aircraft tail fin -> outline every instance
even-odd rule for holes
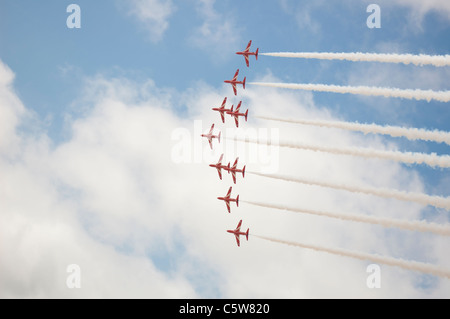
[[[248,112],[248,108],[245,113],[245,121],[247,121]]]
[[[244,164],[242,171],[243,179],[245,176],[245,170],[246,166]]]
[[[258,59],[258,55],[259,47],[258,49],[257,47],[255,56],[256,60]]]
[[[248,242],[249,229],[249,227],[246,232],[246,238]]]
[[[218,137],[218,141],[220,144],[221,131],[219,131]]]
[[[246,77],[244,77],[243,82],[243,89],[245,89]]]
[[[238,208],[239,206],[239,195],[237,195],[236,200],[236,204]]]

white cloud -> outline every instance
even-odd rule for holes
[[[405,32],[423,32],[423,20],[429,13],[434,13],[446,20],[450,20],[450,1],[440,0],[380,0],[376,1],[368,0],[364,0],[362,5],[367,7],[370,4],[374,3],[380,6],[381,10],[381,21],[390,15],[384,15],[388,12],[392,12],[401,7],[409,9],[408,22],[405,26]],[[315,34],[319,34],[321,30],[321,24],[313,17],[318,11],[322,12],[330,9],[330,2],[322,1],[301,1],[303,2],[288,0],[279,0],[281,9],[286,13],[293,16],[300,30],[311,32]],[[333,14],[337,13],[341,10],[353,10],[361,5],[361,1],[349,0],[341,1],[331,4],[335,6]],[[368,13],[362,10],[361,15],[368,16]]]
[[[136,17],[148,33],[152,41],[157,42],[161,40],[165,31],[166,31],[169,26],[169,17],[173,14],[175,7],[171,0],[132,0],[127,4],[129,7],[129,14]]]
[[[389,1],[399,5],[411,8],[415,16],[422,22],[424,16],[430,12],[436,13],[442,16],[448,20],[450,20],[450,1],[434,0],[398,0],[394,1]]]
[[[196,8],[199,15],[203,21],[202,25],[196,28],[189,39],[190,43],[212,54],[216,57],[223,59],[225,55],[223,54],[230,48],[237,48],[241,41],[240,35],[241,31],[237,25],[232,15],[226,14],[219,12],[214,8],[215,0],[196,0]]]
[[[321,27],[319,23],[312,16],[312,11],[319,8],[323,8],[325,2],[321,1],[317,1],[304,3],[299,4],[297,1],[283,0],[279,0],[280,5],[284,12],[288,14],[293,15],[298,26],[300,30],[305,31],[311,32],[317,34],[321,31]]]
[[[237,249],[234,238],[224,230],[234,228],[239,220],[254,233],[290,240],[423,260],[449,267],[448,239],[299,214],[286,213],[253,207],[243,202],[229,214],[216,197],[224,194],[232,182],[227,173],[220,182],[216,170],[205,165],[218,158],[219,148],[212,155],[207,144],[194,129],[194,120],[201,120],[202,130],[206,130],[212,122],[222,131],[235,125],[229,119],[224,126],[210,107],[219,104],[230,90],[227,85],[218,90],[202,84],[188,91],[168,97],[170,90],[158,88],[152,81],[138,83],[124,79],[109,79],[99,76],[86,83],[91,89],[84,101],[92,107],[84,111],[83,116],[70,123],[71,138],[59,145],[53,145],[44,132],[33,136],[17,132],[17,124],[8,130],[8,141],[16,139],[16,146],[5,142],[0,150],[0,230],[1,252],[0,297],[217,297],[239,298],[262,297],[447,297],[449,289],[449,281],[433,278],[431,288],[416,287],[422,275],[382,265],[382,289],[370,290],[366,285],[368,263],[263,241],[252,236]],[[308,208],[414,219],[420,215],[421,207],[414,204],[333,190],[264,179],[247,173],[233,188],[233,195],[240,194],[241,200],[257,200]],[[418,173],[397,163],[310,152],[280,149],[275,158],[280,173],[344,183],[356,183],[410,190],[423,190]],[[280,137],[329,145],[361,145],[380,148],[385,147],[382,139],[345,132],[256,121],[251,115],[274,113],[287,117],[334,118],[326,111],[318,110],[310,93],[281,91],[249,87],[238,96],[243,99],[243,108],[249,108],[249,120],[242,128],[279,128]],[[19,123],[22,115],[11,111],[21,105],[11,88],[13,73],[0,63],[0,115],[9,114],[14,123]],[[172,149],[180,141],[171,139],[176,129],[184,130],[192,138],[186,141],[193,154],[200,151],[201,162],[173,163]],[[73,291],[65,286],[67,264],[78,263],[82,271],[81,288]],[[225,161],[233,161],[236,154],[249,170],[257,170],[263,165],[249,162],[248,145],[242,153],[225,153]],[[182,103],[186,104],[188,114],[182,118],[171,110]],[[8,158],[9,149],[16,147],[16,157]],[[228,103],[236,103],[240,99],[231,96]]]
[[[404,27],[406,32],[423,32],[423,23],[424,19],[428,14],[433,13],[446,20],[450,20],[450,1],[434,0],[398,0],[392,1],[380,0],[376,2],[381,8],[381,18],[383,22],[383,14],[384,10],[394,11],[399,7],[407,8],[409,11],[407,22]],[[374,2],[370,0],[366,0],[367,5]],[[348,4],[353,3],[350,0]],[[433,33],[433,30],[429,31]]]
[[[12,151],[17,142],[17,137],[15,133],[15,129],[18,124],[19,119],[26,112],[23,105],[16,95],[11,85],[14,78],[13,72],[4,64],[0,64],[0,74],[2,75],[0,78],[0,105],[3,105],[0,120],[0,151]]]

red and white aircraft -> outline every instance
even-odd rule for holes
[[[215,138],[217,138],[219,143],[220,143],[220,138],[221,134],[220,130],[218,135],[214,135],[212,134],[214,126],[214,124],[213,123],[208,134],[201,134],[202,137],[206,137],[208,139],[209,143],[209,144],[212,150],[212,140]]]
[[[231,108],[229,111],[225,112],[233,117],[234,117],[235,121],[236,127],[239,127],[239,116],[243,116],[245,119],[246,122],[247,120],[248,112],[248,108],[247,111],[244,113],[240,113],[240,108],[242,101],[240,101],[237,106],[235,111],[233,111],[233,106],[234,108],[233,104]]]
[[[236,241],[239,248],[240,246],[240,235],[245,235],[248,242],[249,228],[248,228],[246,232],[241,232],[240,229],[242,222],[242,220],[240,220],[235,230],[227,230],[228,233],[231,233],[235,235]]]
[[[218,164],[209,164],[210,167],[215,167],[217,169],[219,176],[220,179],[222,179],[222,176],[221,169],[230,169],[230,163],[227,164],[229,165],[222,165],[223,153],[220,157],[218,162],[216,163]],[[229,174],[229,171],[228,172]]]
[[[232,167],[230,167],[230,163],[229,162],[228,167],[223,167],[223,169],[228,171],[229,174],[231,172],[234,184],[236,184],[236,173],[242,173],[243,179],[245,176],[245,170],[246,166],[244,165],[242,169],[237,169],[237,165],[239,157],[237,157]]]
[[[244,89],[245,89],[245,85],[246,77],[244,77],[243,81],[238,81],[237,78],[239,71],[239,69],[238,68],[232,80],[227,80],[223,81],[226,83],[230,83],[232,85],[233,89],[235,95],[237,95],[237,91],[236,86],[238,84],[242,84],[243,88]]]
[[[237,197],[235,199],[231,198],[230,197],[232,189],[232,187],[230,187],[228,191],[226,196],[224,197],[216,197],[220,200],[221,200],[225,201],[227,208],[229,214],[230,212],[230,202],[236,202],[237,208],[239,204],[239,195],[237,195]]]
[[[244,56],[247,67],[249,67],[249,57],[250,55],[254,55],[257,61],[258,56],[258,52],[259,48],[257,48],[255,52],[249,52],[252,41],[250,40],[245,50],[244,51],[236,52],[236,54]]]
[[[225,97],[221,106],[222,107],[216,108],[212,108],[212,110],[217,111],[220,113],[221,117],[223,123],[225,123],[225,118],[224,113],[233,110],[231,109],[226,109],[225,106],[227,98],[228,97]]]

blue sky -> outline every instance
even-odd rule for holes
[[[49,115],[56,118],[48,127],[56,141],[61,133],[61,117],[81,90],[83,78],[100,74],[117,75],[128,74],[135,78],[154,78],[159,86],[185,90],[198,81],[204,81],[215,87],[221,86],[223,79],[230,78],[236,68],[256,76],[269,70],[285,82],[347,84],[351,71],[364,69],[368,66],[345,62],[305,60],[285,60],[262,56],[252,70],[246,70],[243,60],[233,54],[251,40],[264,51],[385,52],[439,54],[448,53],[450,44],[442,39],[449,35],[448,21],[433,10],[422,17],[421,25],[416,24],[411,8],[391,5],[382,8],[382,29],[369,29],[366,25],[366,2],[355,3],[351,1],[322,3],[283,1],[273,3],[247,2],[238,4],[228,1],[215,3],[211,30],[219,28],[222,23],[229,22],[234,26],[229,35],[234,39],[196,39],[196,34],[205,20],[201,4],[191,1],[173,4],[168,27],[158,40],[152,40],[152,30],[130,13],[130,7],[125,1],[107,2],[79,2],[82,12],[82,29],[68,29],[65,24],[68,14],[65,9],[72,2],[63,0],[57,4],[6,1],[2,6],[1,57],[16,72],[16,88],[25,103],[43,118]],[[392,101],[406,107],[395,105],[399,120],[405,124],[445,130],[449,119],[441,114],[442,105],[435,103],[403,101]],[[338,108],[343,117],[353,115],[349,120],[371,121],[389,124],[391,119],[372,106],[377,98],[358,106],[353,97],[326,93],[317,95],[318,104],[333,110]],[[416,87],[445,89],[444,84],[431,86],[425,81],[415,80]],[[360,83],[370,85],[377,66],[372,67]],[[400,71],[410,69],[413,77],[416,68],[409,66],[395,66]],[[421,108],[428,110],[417,116],[416,111]],[[386,86],[402,85],[400,83],[389,83],[386,78]],[[430,72],[441,72],[430,67]]]
[[[1,57],[16,73],[16,90],[27,106],[37,112],[41,119],[47,119],[49,133],[54,141],[59,142],[64,132],[63,116],[74,111],[70,106],[82,89],[84,78],[102,74],[110,76],[128,76],[135,79],[153,78],[159,86],[184,91],[199,80],[217,88],[239,68],[244,72],[259,76],[268,70],[284,82],[340,84],[349,84],[349,74],[361,72],[360,80],[353,80],[352,84],[386,86],[409,88],[400,80],[393,82],[387,76],[382,83],[373,83],[372,78],[379,78],[378,66],[348,62],[282,59],[263,57],[247,71],[243,59],[233,54],[251,39],[262,51],[375,52],[383,53],[446,54],[450,49],[449,41],[443,41],[449,33],[448,21],[435,11],[430,11],[418,22],[411,8],[392,5],[382,7],[382,28],[370,30],[365,23],[368,16],[366,2],[308,2],[282,1],[274,3],[247,2],[238,4],[228,1],[213,3],[214,17],[211,13],[201,13],[207,5],[192,1],[171,4],[168,27],[158,39],[152,38],[152,30],[157,27],[140,22],[131,12],[131,6],[124,1],[108,2],[79,2],[82,13],[82,28],[69,30],[66,26],[68,0],[55,4],[6,1],[2,6]],[[356,100],[353,96],[322,93],[315,96],[318,105],[336,112],[345,120],[448,130],[449,118],[441,102],[416,102],[371,98],[367,100]],[[227,35],[233,39],[197,39],[198,28],[209,22],[213,31],[227,21],[234,26]],[[444,81],[429,83],[418,78],[412,81],[413,88],[446,89]],[[414,143],[420,151],[446,153],[450,149],[441,145]],[[421,76],[416,66],[394,66],[399,72],[408,71],[412,77]],[[391,105],[392,115],[377,107],[378,102]],[[430,73],[449,74],[432,67],[425,67]],[[434,169],[425,176],[435,177]],[[209,14],[213,22],[206,21]]]
[[[203,130],[218,118],[207,107],[219,104],[226,95],[233,104],[241,97],[233,97],[231,89],[223,84],[239,68],[248,82],[272,79],[282,82],[372,86],[448,90],[449,68],[358,62],[276,58],[260,55],[257,62],[251,57],[250,68],[246,67],[243,58],[234,54],[252,40],[252,50],[259,48],[260,52],[363,52],[443,55],[450,53],[450,5],[436,1],[377,1],[381,8],[381,29],[369,29],[366,24],[368,1],[214,1],[210,0],[168,1],[13,1],[7,0],[0,3],[0,60],[15,76],[6,90],[18,98],[16,109],[24,109],[28,117],[16,113],[18,126],[5,137],[21,140],[16,149],[10,145],[0,150],[4,170],[16,163],[32,181],[54,187],[49,196],[74,220],[76,232],[98,244],[105,262],[132,256],[135,267],[168,289],[161,291],[162,296],[239,297],[259,297],[357,296],[360,290],[368,297],[449,297],[448,281],[407,274],[399,280],[406,293],[391,285],[377,293],[352,284],[340,295],[341,282],[328,293],[291,287],[282,293],[283,283],[290,286],[288,278],[277,285],[253,290],[244,284],[235,287],[228,281],[242,279],[238,269],[225,273],[215,285],[202,282],[217,277],[213,245],[204,246],[188,234],[199,230],[181,212],[183,208],[172,202],[170,194],[189,200],[190,215],[202,210],[194,220],[203,222],[207,211],[224,208],[215,202],[190,200],[199,190],[182,188],[194,172],[200,172],[198,187],[214,184],[209,191],[226,189],[229,185],[221,184],[204,163],[166,164],[174,143],[169,136],[179,128],[186,128],[192,133],[194,120],[204,120]],[[279,113],[281,117],[306,116],[450,131],[448,103],[328,93],[294,92],[286,90],[261,90],[248,85],[242,97],[249,101],[249,127],[271,127],[276,124],[253,120],[250,114]],[[434,169],[425,166],[348,161],[327,156],[317,159],[306,154],[304,162],[288,150],[280,153],[280,171],[364,182],[383,187],[413,190],[443,196],[450,196],[450,176],[446,169]],[[334,245],[358,242],[358,236],[369,236],[354,248],[395,255],[408,259],[427,258],[450,266],[450,260],[439,253],[449,248],[448,240],[431,236],[377,230],[369,235],[355,225],[351,236],[336,231],[336,225],[325,225],[337,237],[325,236]],[[428,153],[449,154],[449,145],[394,138],[342,133],[325,129],[297,128],[289,125],[281,128],[282,137],[317,143],[345,143]],[[326,193],[325,207],[385,214],[391,209],[403,217],[427,218],[437,222],[448,222],[448,212],[430,207],[410,206],[372,198],[354,198],[347,194]],[[120,296],[120,282],[109,292],[94,290],[75,295],[56,285],[44,289],[44,296]],[[77,3],[81,9],[81,29],[70,29],[66,27],[67,5]],[[13,284],[4,296],[37,296],[27,283]],[[276,225],[277,235],[295,238],[290,219]],[[129,218],[112,212],[130,201],[137,213]],[[204,227],[235,224],[235,220],[222,215]],[[286,273],[296,268],[297,257],[286,257],[292,247],[287,247],[278,258],[281,262],[286,258],[292,263]],[[257,196],[258,180],[236,189]],[[156,230],[142,213],[146,208],[157,212]],[[280,201],[287,194],[298,194],[298,190],[279,184]],[[153,133],[141,119],[153,115],[156,128]],[[4,192],[10,210],[14,211],[15,196]],[[107,173],[96,175],[102,167],[116,170],[112,177]],[[261,220],[260,229],[271,224],[271,216]],[[139,297],[142,291],[137,280],[131,283]],[[116,203],[107,203],[110,198],[129,193]],[[380,247],[369,241],[386,235]],[[308,286],[314,287],[313,279],[297,279]],[[32,224],[28,209],[19,213]],[[49,243],[44,250],[51,255],[55,248]],[[124,183],[116,189],[110,188],[112,181]],[[258,219],[251,212],[248,219],[258,225]],[[434,255],[427,256],[427,247],[435,247]],[[198,236],[203,240],[212,234],[206,231]],[[118,272],[124,275],[131,270],[125,266]],[[226,249],[224,256],[232,256],[236,251]],[[263,249],[259,247],[247,253],[251,256]],[[88,255],[76,255],[87,264]],[[156,158],[146,164],[144,155]],[[118,230],[123,222],[129,232]],[[168,235],[162,234],[158,227],[168,229]],[[273,264],[271,269],[282,269],[281,264]],[[153,135],[146,142],[143,132]],[[393,280],[395,271],[385,276]],[[327,287],[325,278],[318,286]],[[392,248],[388,248],[390,240],[396,241]],[[116,148],[121,162],[113,155]],[[348,272],[345,281],[354,278]],[[377,169],[387,172],[377,176]],[[297,171],[298,162],[305,166]],[[141,138],[128,140],[135,134]],[[117,256],[107,250],[112,247]]]

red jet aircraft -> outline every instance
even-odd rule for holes
[[[257,61],[258,56],[258,52],[259,48],[257,48],[255,52],[249,52],[252,41],[250,40],[245,50],[244,51],[236,52],[236,54],[244,56],[247,67],[249,67],[249,57],[250,55],[254,55]]]
[[[217,111],[220,113],[221,117],[223,123],[225,123],[225,118],[224,113],[233,110],[231,109],[226,109],[225,106],[227,98],[228,97],[225,97],[221,106],[222,107],[216,108],[212,108],[212,110]]]
[[[246,166],[244,165],[242,169],[236,169],[237,165],[239,157],[237,157],[232,167],[230,167],[230,162],[227,167],[223,167],[223,169],[228,171],[229,174],[231,172],[234,184],[236,184],[236,173],[242,173],[244,179],[245,175],[245,170]]]
[[[245,235],[248,242],[249,228],[248,228],[246,232],[241,232],[240,229],[242,222],[242,220],[240,220],[235,230],[227,230],[228,233],[231,233],[235,235],[236,241],[239,248],[240,246],[240,235]]]
[[[218,164],[209,164],[210,167],[215,167],[217,169],[219,176],[220,179],[222,179],[222,176],[221,169],[230,169],[230,163],[227,164],[229,165],[222,165],[223,153],[220,157],[218,162],[216,163]]]
[[[236,202],[237,208],[239,204],[239,195],[234,199],[230,198],[231,193],[232,189],[232,187],[230,187],[228,191],[226,196],[224,197],[216,197],[220,200],[221,200],[225,201],[227,208],[227,209],[230,214],[230,202]]]
[[[236,127],[239,127],[239,116],[243,116],[245,119],[246,122],[247,120],[248,112],[248,108],[247,111],[244,113],[240,113],[240,108],[242,101],[240,101],[237,106],[235,111],[233,111],[233,104],[230,110],[225,112],[233,117],[234,117],[235,121]]]
[[[227,80],[223,81],[226,83],[230,83],[232,85],[233,89],[235,95],[237,95],[237,91],[236,86],[238,84],[242,84],[243,88],[244,89],[245,89],[245,85],[246,77],[244,77],[243,81],[238,81],[237,78],[239,71],[239,69],[238,68],[232,80]]]
[[[220,138],[221,134],[220,130],[218,135],[214,135],[212,134],[214,126],[214,124],[213,123],[208,134],[201,134],[202,137],[206,137],[208,139],[209,143],[209,144],[212,150],[212,139],[217,138],[219,143],[220,143]]]

